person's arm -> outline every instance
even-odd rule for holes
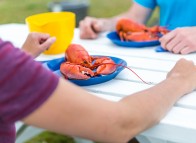
[[[82,137],[102,142],[126,142],[133,137],[142,131],[158,123],[165,115],[180,97],[196,88],[196,68],[193,63],[182,59],[176,65],[168,74],[166,79],[153,87],[126,97],[118,102],[113,102],[99,98],[88,93],[84,90],[62,79],[60,79],[57,87],[50,98],[39,108],[31,114],[24,118],[23,121],[29,124],[33,125],[53,131],[64,134]]]
[[[152,9],[148,8],[145,7],[141,5],[134,2],[132,6],[131,6],[129,10],[121,14],[111,18],[113,24],[114,21],[116,23],[119,19],[124,18],[132,19],[132,20],[137,22],[140,23],[145,24],[149,18],[152,12]],[[115,28],[115,27],[116,26],[112,27]]]
[[[34,58],[35,58],[41,54],[43,52],[49,48],[50,48],[50,47],[56,40],[56,38],[54,37],[52,37],[48,34],[44,33],[32,32],[31,34],[30,32],[24,43],[21,49],[23,51],[27,53],[28,54],[29,54]]]
[[[148,19],[152,11],[152,9],[147,8],[140,5],[136,3],[133,3],[129,10],[119,15],[109,18],[102,18],[86,17],[84,20],[80,21],[79,27],[80,29],[80,37],[83,39],[92,39],[97,38],[98,34],[99,33],[105,31],[110,31],[115,29],[115,26],[118,20],[122,18],[128,18],[140,23],[145,23]]]
[[[160,37],[161,46],[165,49],[176,54],[188,54],[196,51],[196,40],[195,42],[196,34],[196,28],[195,26],[193,27],[187,27],[177,28],[165,35],[161,38]]]

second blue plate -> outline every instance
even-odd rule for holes
[[[117,33],[116,32],[116,31],[112,32],[111,32],[107,34],[107,38],[109,39],[115,44],[119,46],[127,47],[132,48],[139,48],[153,46],[159,45],[161,43],[157,40],[151,41],[138,42],[130,41],[121,41]]]

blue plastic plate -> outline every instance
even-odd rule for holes
[[[121,66],[117,66],[117,67],[116,71],[108,75],[101,75],[94,77],[89,78],[91,79],[85,80],[80,80],[70,79],[68,80],[80,86],[85,86],[97,84],[105,82],[110,80],[114,78],[123,70],[126,65],[127,67],[127,62],[122,59],[116,57],[112,57],[108,56],[109,57],[117,64],[123,65]],[[46,63],[45,62],[45,66],[51,70],[55,72],[54,73],[61,77],[63,77],[63,76],[60,71],[60,64],[66,60],[64,58],[60,58],[58,59],[52,60]],[[104,57],[99,55],[94,55],[97,57],[97,56]]]
[[[111,32],[107,34],[107,38],[109,39],[115,44],[119,46],[127,47],[132,48],[139,48],[151,46],[155,46],[160,44],[161,43],[157,40],[149,41],[140,42],[128,41],[121,41],[116,31],[112,32]]]

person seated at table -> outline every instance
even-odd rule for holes
[[[42,51],[48,48],[56,39],[47,35],[42,37],[34,33],[34,34],[27,38],[27,40],[23,46],[23,51],[13,46],[10,42],[0,41],[0,115],[0,143],[15,143],[15,132],[14,123],[21,119],[24,123],[42,128],[62,134],[73,136],[77,136],[100,142],[118,142],[122,143],[127,141],[143,131],[151,127],[159,122],[164,117],[174,104],[180,98],[184,95],[196,89],[196,67],[192,61],[188,61],[184,59],[179,60],[173,68],[167,75],[166,79],[154,86],[142,91],[130,95],[121,99],[120,101],[116,102],[103,99],[91,94],[83,89],[56,75],[41,65],[41,63],[34,61],[33,57],[37,56]]]
[[[150,17],[154,9],[158,6],[160,11],[160,26],[166,26],[169,30],[173,30],[172,32],[167,34],[160,40],[162,47],[174,53],[185,54],[191,53],[196,51],[196,43],[195,38],[196,20],[194,17],[195,9],[196,5],[196,1],[191,1],[187,2],[186,0],[177,1],[155,0],[134,0],[132,5],[129,10],[119,15],[109,18],[103,18],[87,17],[81,21],[79,25],[80,31],[80,37],[83,39],[93,39],[97,38],[99,33],[101,32],[115,30],[116,23],[119,19],[124,18],[128,18],[140,23],[146,24]],[[182,8],[184,10],[178,10]]]

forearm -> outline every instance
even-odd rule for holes
[[[164,81],[159,84],[148,89],[134,94],[123,99],[120,102],[122,106],[125,106],[123,110],[124,110],[124,115],[120,115],[126,120],[127,125],[126,125],[128,134],[131,130],[132,132],[132,136],[134,136],[155,124],[159,122],[171,108],[178,99],[187,92],[187,87],[185,83],[183,87],[181,83],[184,82],[176,78],[168,79]]]
[[[134,4],[126,11],[125,12],[113,17],[109,18],[103,18],[102,20],[106,21],[105,22],[105,28],[106,30],[104,31],[109,30],[114,30],[117,22],[119,20],[122,18],[126,18],[131,19],[139,23],[141,23],[145,24],[149,18],[150,14],[151,16],[152,10],[144,7],[136,3],[132,3]]]

